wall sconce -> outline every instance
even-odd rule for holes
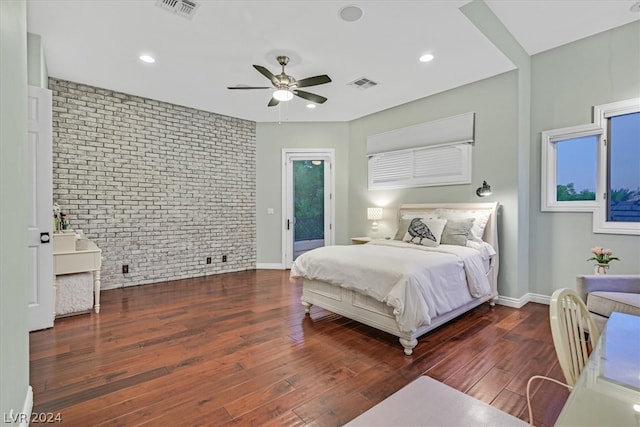
[[[377,234],[378,230],[378,223],[375,221],[381,220],[383,216],[383,208],[379,207],[369,207],[371,208],[367,208],[367,219],[373,221],[372,226],[372,232]]]
[[[481,197],[485,197],[491,195],[492,191],[490,185],[488,185],[486,181],[483,181],[483,182],[482,186],[477,189],[476,192],[477,196]]]

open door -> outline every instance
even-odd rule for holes
[[[285,159],[284,198],[285,202],[284,235],[284,264],[286,268],[290,268],[294,260],[301,254],[315,248],[333,244],[334,239],[333,224],[333,150],[312,150],[304,151],[284,150]]]
[[[50,90],[29,86],[28,95],[28,129],[27,148],[28,194],[28,225],[27,236],[29,278],[28,285],[28,315],[30,331],[53,327],[54,317],[53,233],[52,194],[53,179],[52,174],[52,95]]]

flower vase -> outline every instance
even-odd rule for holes
[[[609,265],[607,264],[596,264],[594,273],[597,275],[605,275],[606,273],[606,271],[609,267]]]

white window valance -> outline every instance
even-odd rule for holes
[[[366,151],[367,157],[377,154],[416,148],[421,148],[433,146],[466,143],[472,143],[474,139],[474,125],[475,113],[471,112],[427,122],[368,136]]]

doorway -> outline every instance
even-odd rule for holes
[[[290,268],[294,260],[303,253],[319,247],[333,244],[334,239],[333,222],[334,218],[333,203],[333,161],[334,151],[330,149],[323,149],[295,150],[283,149],[284,160],[283,195],[284,207],[283,256],[285,268]]]

